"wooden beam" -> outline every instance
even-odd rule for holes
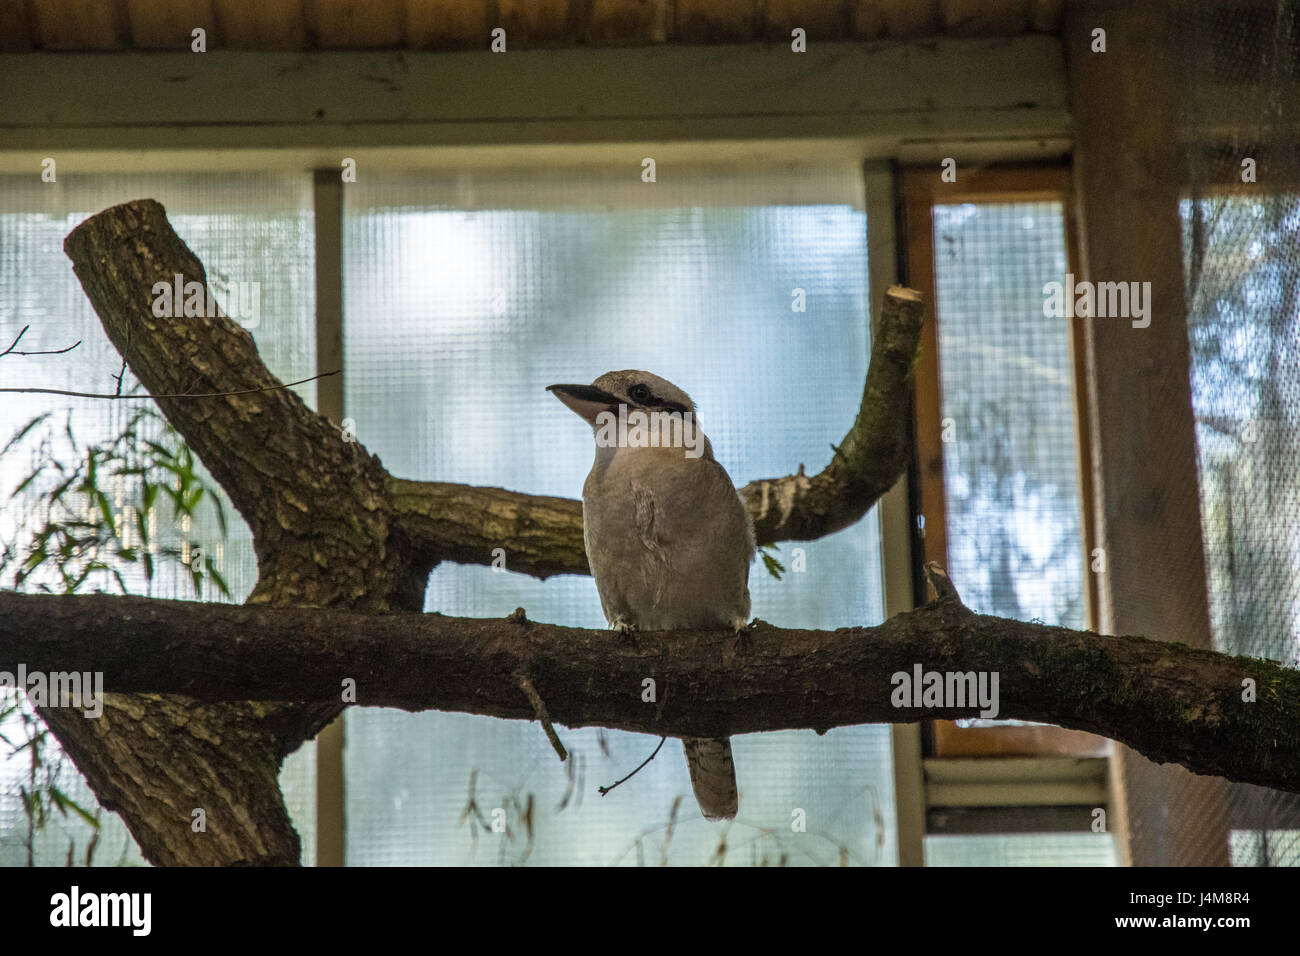
[[[316,374],[343,368],[343,185],[339,167],[327,167],[314,170],[313,182],[316,288]],[[344,747],[344,715],[340,715],[316,736],[316,865],[340,867],[346,863],[345,835],[346,831]],[[344,373],[316,381],[316,411],[338,426],[344,419]]]
[[[941,40],[922,43],[814,43],[806,54],[792,55],[787,46],[693,47],[535,51],[491,54],[483,31],[481,52],[430,54],[355,52],[296,54],[230,52],[99,55],[66,54],[0,58],[0,86],[7,94],[0,120],[0,141],[6,149],[102,148],[189,149],[325,146],[351,150],[361,143],[374,147],[564,142],[846,138],[875,139],[891,152],[904,142],[1017,140],[1032,143],[1069,134],[1062,51],[1054,38],[1036,36],[1005,40]]]
[[[1149,327],[1135,329],[1129,319],[1083,319],[1090,374],[1089,399],[1094,427],[1095,506],[1107,570],[1101,577],[1102,632],[1140,633],[1204,648],[1212,647],[1201,525],[1196,438],[1190,390],[1190,356],[1183,287],[1176,87],[1170,52],[1161,42],[1169,33],[1164,4],[1117,5],[1106,0],[1082,0],[1067,12],[1067,45],[1076,122],[1075,178],[1082,236],[1082,280],[1150,282]],[[1119,754],[1130,822],[1129,851],[1134,865],[1227,865],[1228,859],[1226,789],[1222,781],[1194,777],[1179,768],[1159,767],[1122,748]],[[1092,30],[1106,30],[1107,52],[1092,53]]]

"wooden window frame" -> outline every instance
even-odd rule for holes
[[[947,568],[948,560],[943,445],[941,438],[941,369],[939,364],[932,208],[938,204],[1049,200],[1063,203],[1068,271],[1080,272],[1071,169],[1067,164],[1016,164],[957,170],[955,182],[943,182],[939,164],[906,168],[901,173],[906,282],[924,294],[927,310],[916,373],[916,474],[914,507],[919,538],[914,573],[918,604],[925,600],[922,564],[933,560]],[[1097,735],[1053,726],[1011,726],[960,728],[953,721],[928,721],[923,735],[929,755],[948,757],[1048,756],[1053,755],[1098,756],[1109,752],[1111,742]],[[1084,329],[1082,322],[1071,322],[1069,337],[1074,384],[1074,417],[1085,573],[1096,544],[1091,449],[1091,424],[1087,401]],[[1083,574],[1086,625],[1095,630],[1098,618],[1098,583],[1095,574]]]

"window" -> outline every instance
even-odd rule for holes
[[[166,206],[172,224],[217,281],[259,283],[260,322],[246,321],[270,370],[286,382],[314,375],[314,255],[310,179],[292,174],[209,174],[205,175],[77,176],[50,185],[30,176],[0,177],[0,335],[5,347],[28,324],[21,347],[34,351],[80,345],[64,355],[4,358],[0,370],[6,385],[113,393],[122,360],[103,331],[62,250],[63,237],[88,216],[114,204],[153,196]],[[28,819],[22,808],[21,788],[29,785],[30,751],[15,754],[0,741],[0,866],[34,863],[62,865],[72,845],[75,859],[83,862],[93,829],[73,813],[60,815],[29,848]],[[153,404],[8,394],[0,408],[0,445],[43,410],[59,409],[49,420],[52,449],[66,460],[77,458],[62,433],[68,423],[81,446],[118,435],[135,409]],[[188,530],[168,529],[165,506],[161,539],[211,547],[235,601],[241,601],[256,581],[256,563],[249,533],[228,501],[229,536],[222,542],[212,510],[201,511]],[[31,508],[39,482],[16,500],[9,496],[33,467],[34,444],[0,460],[0,545],[24,545],[43,514]],[[303,838],[305,860],[314,856],[314,744],[292,755],[281,774],[286,799]],[[92,862],[109,866],[140,859],[133,840],[115,816],[106,812]],[[177,565],[161,562],[150,593],[159,597],[195,598],[193,587]],[[97,803],[69,760],[53,783],[74,800],[93,811]],[[128,478],[108,483],[118,515],[138,497]],[[17,744],[24,740],[14,713],[0,728]],[[111,581],[92,576],[81,589],[117,590]],[[134,594],[146,591],[143,573],[124,575]],[[297,389],[307,402],[315,399],[313,382]],[[13,587],[13,565],[6,569],[3,587]],[[221,600],[223,596],[208,589],[201,599]],[[128,371],[122,391],[128,394],[134,382]],[[5,691],[0,710],[14,699]],[[56,579],[43,579],[61,591]]]
[[[641,183],[638,169],[373,177],[348,188],[344,222],[346,410],[361,440],[402,476],[489,484],[577,498],[592,459],[591,434],[543,390],[552,382],[588,382],[609,369],[646,368],[690,392],[716,453],[735,482],[823,466],[856,412],[869,353],[866,229],[860,168],[844,166],[660,171],[660,183]],[[632,781],[602,800],[593,789],[621,778],[655,749],[653,736],[560,729],[581,780],[568,803],[569,779],[537,725],[450,714],[353,709],[346,716],[347,863],[354,864],[489,862],[521,858],[547,864],[657,861],[674,798],[684,796],[668,857],[674,863],[707,863],[718,837],[693,804],[680,744],[674,740]],[[887,726],[741,736],[733,742],[742,794],[740,815],[727,840],[733,862],[836,862],[842,845],[855,863],[891,863],[895,856],[889,733]],[[876,525],[870,516],[853,527],[805,547],[808,571],[773,579],[757,560],[750,573],[754,615],[786,624],[821,627],[883,618]],[[604,627],[593,581],[568,575],[542,582],[481,567],[443,565],[430,578],[426,607],[454,615],[503,616],[522,605],[534,619]],[[460,820],[473,775],[480,808],[507,808],[515,840],[480,842],[476,853]],[[793,808],[805,809],[815,840],[781,841],[758,828],[788,832]],[[531,847],[516,817],[530,794],[537,798]],[[806,294],[806,312],[792,309],[796,288]],[[790,544],[775,554],[789,568]]]
[[[589,381],[611,368],[648,367],[691,392],[718,457],[736,483],[823,466],[856,413],[870,350],[867,227],[862,169],[846,163],[660,169],[659,183],[600,168],[372,175],[346,188],[343,230],[345,409],[359,438],[399,476],[508,486],[522,491],[577,497],[591,460],[590,434],[543,389],[554,382]],[[717,852],[717,834],[694,807],[679,743],[672,741],[634,780],[603,801],[594,789],[625,775],[655,749],[653,736],[561,728],[574,760],[560,765],[536,724],[463,715],[356,709],[347,713],[344,765],[347,863],[544,862],[707,862]],[[69,355],[5,366],[6,383],[110,391],[120,363],[61,253],[62,238],[83,218],[117,202],[149,195],[163,202],[175,227],[218,280],[261,283],[261,322],[251,330],[270,369],[285,381],[315,374],[314,243],[310,174],[85,176],[66,184],[8,183],[0,225],[0,301],[24,303],[19,314],[0,315],[0,334],[33,324],[25,344],[37,349],[84,341]],[[743,806],[726,844],[731,862],[892,864],[897,858],[890,730],[886,726],[743,736],[734,741]],[[789,626],[832,627],[883,619],[878,527],[873,515],[835,535],[773,552],[788,572],[778,581],[756,560],[750,575],[754,614]],[[504,615],[521,605],[536,619],[603,627],[593,581],[571,575],[539,581],[478,566],[444,565],[430,578],[426,607],[451,614]],[[313,861],[317,799],[313,745],[290,757],[281,780],[309,862]],[[0,849],[4,862],[25,862],[23,813],[13,800],[26,768],[12,759],[1,765]],[[221,558],[233,601],[247,594],[257,575],[246,529],[226,503],[233,524]],[[124,404],[69,399],[79,439],[103,439],[121,430]],[[82,853],[90,830],[71,819],[52,828],[34,849],[37,862],[63,862],[70,838]],[[475,838],[462,815],[471,797],[486,820],[500,806],[512,822],[509,840]],[[139,860],[125,828],[110,821],[95,853],[100,864]],[[21,396],[0,415],[4,438],[48,403],[40,396]],[[187,579],[157,577],[153,594],[192,597]],[[783,840],[796,809],[807,813],[809,839]],[[92,809],[94,798],[71,778],[59,785]],[[684,797],[669,848],[663,830],[678,796]],[[533,832],[518,826],[532,795]],[[190,530],[196,539],[216,532],[202,521]],[[23,476],[4,472],[6,492]]]

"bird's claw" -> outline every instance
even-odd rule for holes
[[[631,643],[632,647],[635,649],[637,645],[635,636],[637,630],[636,625],[630,623],[621,617],[617,617],[610,625],[610,629],[617,634],[622,641]]]
[[[733,649],[735,653],[748,653],[753,649],[754,643],[752,633],[757,621],[748,623],[742,620],[733,623],[732,627],[734,636]]]

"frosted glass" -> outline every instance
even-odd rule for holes
[[[360,440],[400,476],[494,485],[577,498],[594,452],[590,430],[543,389],[551,383],[590,381],[607,370],[644,367],[691,393],[717,456],[736,483],[822,467],[856,414],[868,357],[866,222],[859,169],[845,166],[709,170],[659,169],[659,183],[647,184],[633,171],[373,176],[347,188],[344,231],[346,410]],[[353,709],[346,716],[347,863],[658,863],[674,798],[684,796],[666,859],[674,865],[712,860],[724,831],[728,863],[895,862],[890,731],[880,726],[740,736],[733,741],[742,796],[739,818],[730,829],[704,821],[694,803],[679,742],[673,740],[637,777],[602,799],[594,790],[634,769],[658,744],[655,736],[559,728],[578,780],[561,810],[570,781],[536,723],[462,715]],[[757,562],[750,572],[754,616],[787,626],[829,627],[878,622],[883,616],[875,514],[849,529],[804,547],[808,570],[775,581]],[[591,578],[565,575],[544,582],[483,567],[444,565],[433,571],[425,608],[455,615],[502,616],[523,605],[532,619],[590,627],[605,626]],[[511,834],[475,833],[463,816],[473,775],[483,817],[504,808]],[[531,794],[534,800],[532,845],[518,819]],[[807,834],[792,833],[793,810],[807,813]],[[807,311],[792,310],[794,289],[806,293]],[[783,543],[777,557],[789,567],[792,545]]]
[[[925,837],[926,866],[1119,866],[1113,836],[1108,833],[1098,834],[1090,833],[1065,833],[986,835],[937,835]]]
[[[63,176],[57,183],[42,183],[37,176],[0,177],[0,349],[4,349],[24,325],[31,325],[21,344],[28,351],[63,348],[81,339],[81,345],[66,355],[0,358],[0,382],[10,385],[112,393],[122,360],[107,338],[62,249],[63,237],[87,217],[121,201],[150,197],[162,202],[176,231],[205,264],[211,281],[260,283],[260,322],[249,328],[268,367],[284,381],[306,378],[315,372],[313,218],[310,176],[283,174],[224,174],[220,175]],[[131,411],[125,403],[40,395],[4,395],[0,402],[0,445],[33,416],[54,408],[57,430],[69,418],[80,442],[99,442],[119,433]],[[26,822],[16,790],[26,775],[26,761],[0,744],[0,865],[26,862]],[[220,551],[219,563],[235,601],[242,601],[256,581],[256,564],[247,527],[225,499],[230,534]],[[303,834],[305,847],[314,847],[314,742],[290,758],[282,781],[287,801]],[[9,495],[30,469],[30,458],[13,453],[0,460],[0,540],[29,540],[31,523],[40,517]],[[36,841],[35,863],[63,865],[71,839],[81,861],[91,830],[71,817],[58,822]],[[107,813],[94,860],[97,864],[140,863],[139,851],[117,816]],[[150,590],[157,597],[195,598],[192,586],[174,567],[163,567]],[[191,528],[189,540],[218,554],[218,531],[210,513]],[[73,798],[92,809],[96,802],[70,761],[60,784]],[[125,574],[131,593],[146,593],[143,574]],[[314,402],[314,384],[296,389],[307,402]],[[202,595],[204,600],[223,600],[213,588]],[[128,371],[123,391],[136,384]],[[14,586],[8,574],[0,586]],[[12,721],[1,732],[14,731]]]

